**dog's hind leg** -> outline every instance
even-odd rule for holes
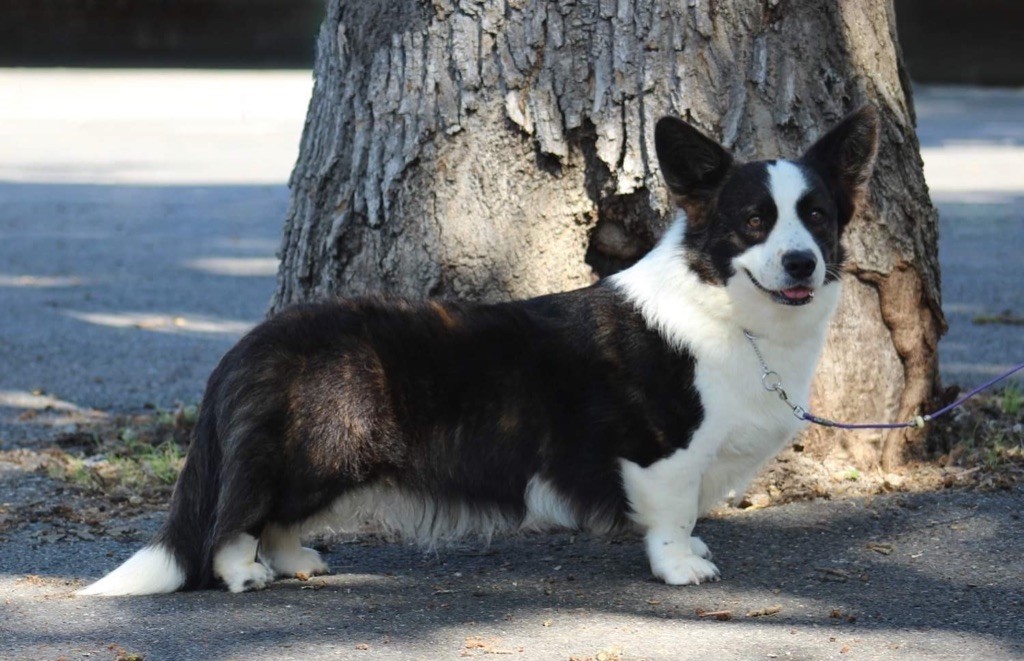
[[[257,539],[248,533],[240,533],[221,545],[215,553],[213,563],[214,574],[224,582],[228,590],[235,593],[263,589],[273,580],[273,573],[270,568],[257,560]]]
[[[261,455],[274,445],[260,441],[270,435],[254,423],[237,425],[227,443],[217,502],[215,524],[210,540],[213,574],[222,581],[232,593],[263,589],[273,580],[273,571],[258,559],[258,539],[266,525],[272,503],[273,485],[276,477],[271,464]]]
[[[329,573],[328,565],[322,560],[318,552],[313,549],[301,546],[298,527],[286,527],[276,524],[267,524],[260,538],[260,555],[278,576],[311,576]]]
[[[258,541],[255,535],[259,535],[263,527],[264,513],[265,507],[260,503],[247,503],[243,500],[234,500],[227,503],[222,499],[221,505],[218,509],[217,530],[214,536],[212,565],[214,575],[222,581],[230,591],[235,593],[266,588],[273,579],[273,571],[258,559]]]

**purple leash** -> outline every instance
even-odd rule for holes
[[[975,388],[956,401],[929,414],[917,416],[908,422],[892,423],[842,423],[817,416],[791,401],[782,386],[782,380],[779,374],[768,367],[762,354],[755,341],[755,337],[748,331],[744,330],[744,334],[754,350],[762,367],[762,384],[766,390],[777,393],[780,399],[789,407],[797,418],[821,426],[845,429],[895,429],[924,427],[926,423],[946,414],[978,394],[1024,369],[1024,363],[1020,363],[1008,371]]]

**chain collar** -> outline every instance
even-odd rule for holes
[[[781,401],[787,405],[792,411],[793,415],[800,420],[807,420],[807,411],[799,405],[793,403],[789,398],[783,386],[782,376],[769,368],[755,340],[755,335],[744,329],[743,331],[744,335],[751,345],[759,361],[762,368],[761,382],[765,390],[776,393]]]

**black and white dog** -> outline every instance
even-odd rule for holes
[[[357,300],[294,306],[257,327],[228,352],[209,379],[195,435],[164,526],[151,543],[80,595],[149,594],[224,585],[233,592],[264,588],[276,577],[328,572],[316,551],[300,546],[301,534],[326,524],[345,531],[368,523],[427,542],[468,533],[561,527],[604,530],[630,522],[643,528],[652,572],[669,584],[697,584],[719,576],[705,544],[691,534],[698,517],[733,489],[742,489],[760,466],[791,440],[802,424],[761,384],[759,360],[743,335],[749,330],[795,400],[806,401],[828,322],[840,300],[841,233],[864,196],[875,156],[879,122],[875,109],[866,106],[841,122],[798,159],[737,163],[723,147],[680,120],[665,117],[656,125],[655,140],[661,171],[681,212],[654,249],[634,266],[585,289],[504,304],[412,303]]]

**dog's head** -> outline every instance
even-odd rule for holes
[[[873,106],[865,106],[848,116],[797,159],[737,163],[726,149],[685,122],[672,117],[661,118],[655,129],[655,143],[661,170],[673,199],[687,213],[683,241],[690,264],[704,282],[725,287],[734,302],[748,304],[769,303],[773,306],[803,306],[814,303],[815,297],[838,279],[844,253],[839,238],[865,196],[877,148],[879,119]]]

